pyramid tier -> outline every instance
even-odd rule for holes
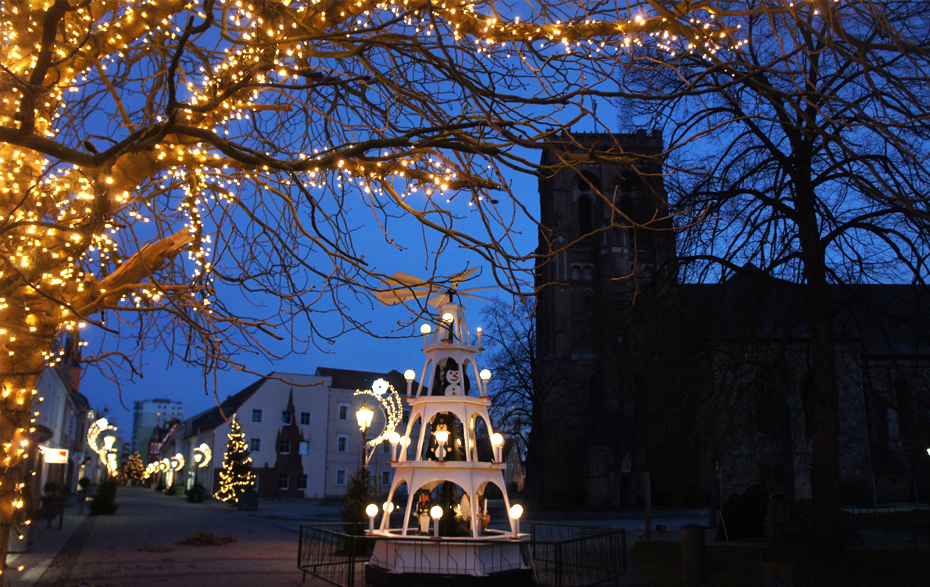
[[[465,462],[474,462],[478,461],[475,439],[475,428],[478,420],[483,419],[490,435],[493,431],[488,414],[488,408],[491,404],[490,399],[470,396],[427,396],[410,400],[411,412],[405,436],[408,440],[417,423],[421,423],[415,455],[414,462],[421,462],[427,433],[427,424],[436,415],[442,413],[451,413],[463,424],[463,441],[466,447],[465,454]],[[401,451],[400,462],[407,462],[406,451]]]
[[[480,534],[477,494],[483,494],[488,484],[496,485],[501,491],[504,497],[506,510],[509,511],[510,505],[504,482],[504,472],[505,464],[499,463],[452,461],[393,462],[394,476],[388,499],[390,503],[396,490],[406,483],[408,495],[402,534],[406,536],[416,494],[421,488],[429,491],[444,482],[451,482],[459,486],[469,498],[471,533],[476,539]],[[389,516],[383,516],[380,530],[387,530]]]

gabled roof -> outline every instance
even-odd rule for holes
[[[331,387],[336,389],[355,390],[371,389],[372,383],[379,378],[387,380],[401,395],[406,394],[406,381],[402,373],[392,370],[386,373],[340,369],[324,367],[318,367],[315,374],[319,376],[331,377]],[[418,384],[414,379],[413,387],[414,391]]]
[[[269,379],[270,375],[260,379],[237,393],[229,397],[218,406],[200,413],[187,420],[185,428],[185,435],[188,436],[211,430],[226,423],[223,414],[228,418],[235,412]],[[219,411],[222,406],[222,415]]]

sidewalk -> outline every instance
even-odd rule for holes
[[[296,568],[299,523],[258,518],[215,501],[202,504],[188,504],[183,497],[165,495],[143,488],[121,487],[118,494],[119,511],[114,516],[78,516],[76,508],[67,508],[63,530],[45,530],[44,522],[37,528],[29,554],[10,556],[8,560],[12,566],[24,565],[25,569],[8,577],[13,587],[40,587],[63,586],[112,587],[130,585],[143,587],[170,584],[176,587],[227,587],[260,585],[274,587],[295,587],[301,584],[302,573]],[[236,542],[220,546],[186,546],[175,543],[202,531],[235,538]]]

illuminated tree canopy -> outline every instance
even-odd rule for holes
[[[567,128],[592,114],[592,97],[613,95],[618,70],[640,46],[657,60],[738,50],[746,41],[713,2],[671,3],[538,2],[515,8],[488,0],[306,1],[4,1],[0,2],[0,347],[3,399],[0,438],[7,456],[0,484],[0,553],[6,550],[6,523],[15,507],[36,375],[52,361],[55,337],[90,326],[108,335],[103,347],[83,357],[135,375],[146,350],[161,344],[175,357],[205,369],[246,368],[242,354],[264,352],[267,337],[291,340],[296,350],[365,326],[350,310],[368,302],[378,282],[398,269],[375,265],[368,247],[405,252],[416,248],[432,268],[443,251],[462,247],[491,270],[487,274],[512,292],[532,281],[522,264],[531,254],[515,248],[510,234],[529,214],[507,179],[512,172],[553,173],[528,159],[525,149],[572,144]],[[584,154],[566,147],[563,162],[571,167],[589,160],[626,163],[634,156],[620,151]],[[324,331],[314,323],[317,311],[341,317],[343,327]]]

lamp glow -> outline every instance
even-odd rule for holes
[[[495,462],[502,462],[502,446],[504,441],[503,436],[499,433],[495,433],[491,435],[491,442],[493,449]]]
[[[409,369],[404,372],[404,376],[405,378],[408,382],[412,382],[414,379],[416,374],[414,370],[410,369]]]
[[[390,444],[395,445],[400,442],[400,435],[396,432],[392,432],[389,437],[389,440]]]
[[[432,329],[430,325],[428,324],[422,324],[420,328],[420,333],[424,335],[427,335],[431,333]]]
[[[385,502],[383,505],[383,510],[384,512],[389,514],[393,512],[395,508],[393,503],[391,502]]]
[[[447,312],[442,315],[442,320],[447,323],[451,323],[454,319],[454,317],[452,313]]]
[[[519,531],[519,519],[523,514],[523,507],[519,504],[514,504],[509,510],[508,514],[511,520],[512,530],[512,538],[517,540]]]
[[[114,436],[110,435],[104,437],[104,446],[106,450],[107,451],[113,450],[112,449],[116,439]]]
[[[363,402],[362,406],[356,411],[357,422],[360,429],[363,433],[370,427],[374,413],[372,409],[367,406],[367,402]]]
[[[445,430],[437,430],[435,434],[437,441],[441,444],[445,444],[448,440],[449,432]]]
[[[429,513],[433,520],[433,538],[439,538],[439,521],[443,514],[443,510],[440,506],[436,505],[431,508]]]

